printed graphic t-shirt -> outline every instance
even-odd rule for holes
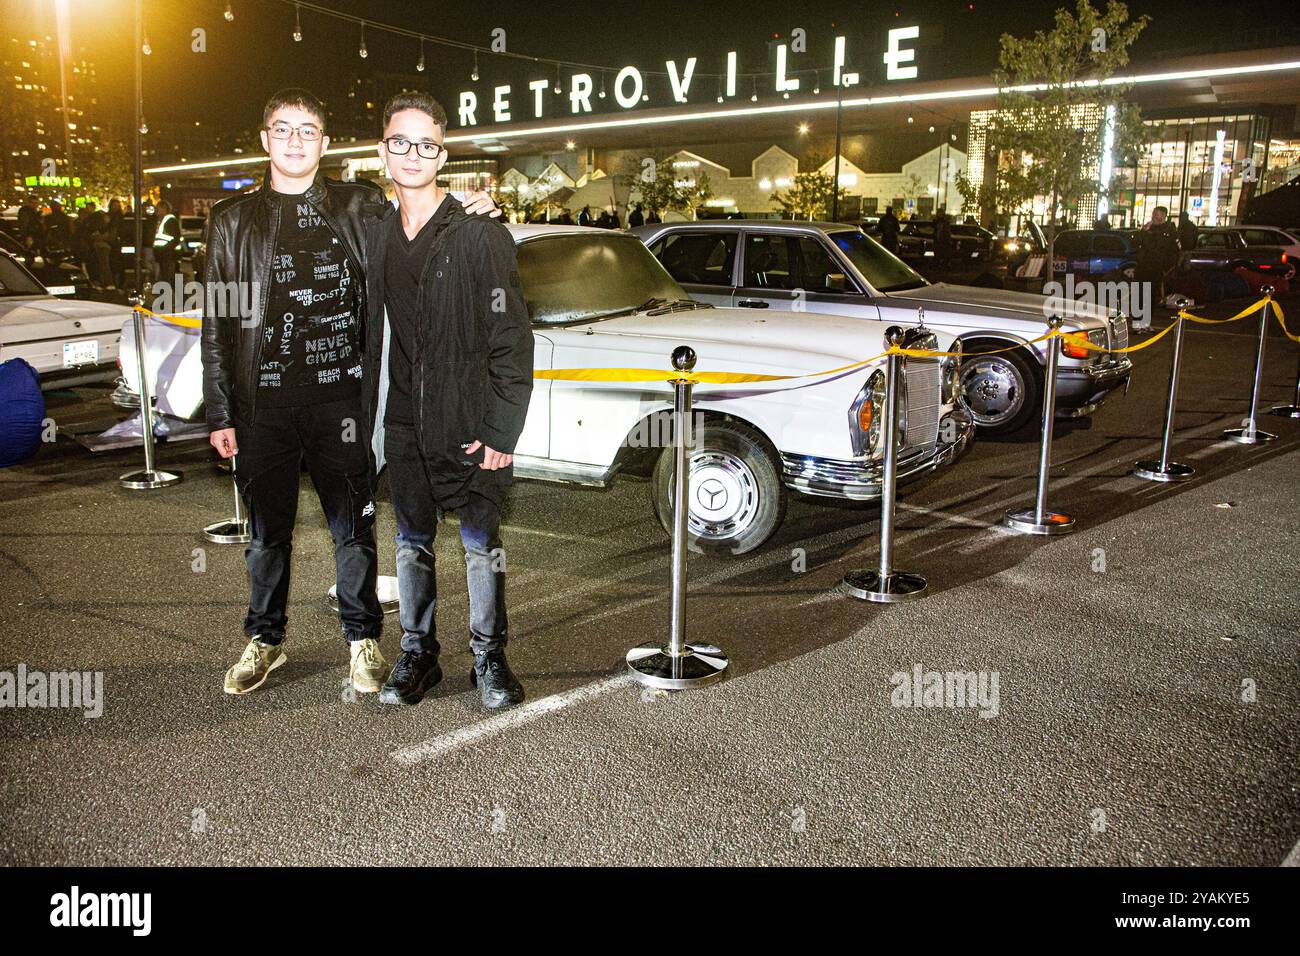
[[[274,253],[258,382],[258,405],[277,407],[323,403],[351,398],[360,399],[362,366],[359,346],[358,293],[344,246],[304,195],[276,194],[280,205],[280,224]]]

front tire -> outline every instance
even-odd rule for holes
[[[966,343],[966,354],[962,361],[961,388],[975,423],[985,434],[1000,435],[1016,432],[1040,411],[1041,377],[1036,360],[1032,361],[1020,350],[980,356],[980,350],[992,351],[1006,347],[1004,343],[986,340]]]
[[[757,549],[773,535],[784,518],[787,501],[777,460],[768,443],[754,430],[737,422],[707,421],[696,438],[696,447],[689,449],[687,466],[690,472],[690,500],[687,521],[689,549],[697,553],[738,556]],[[650,485],[651,502],[664,530],[672,534],[674,448],[665,448],[656,461]]]

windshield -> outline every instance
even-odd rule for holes
[[[46,295],[46,290],[34,277],[8,256],[0,254],[0,296],[39,295]]]
[[[574,233],[548,236],[524,241],[518,245],[518,265],[524,295],[532,323],[551,325],[595,320],[648,307],[650,303],[688,300],[687,294],[669,275],[639,239],[631,235]]]
[[[884,293],[920,288],[929,284],[926,279],[876,242],[857,231],[842,231],[829,234],[832,240],[876,291]]]

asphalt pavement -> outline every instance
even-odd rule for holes
[[[1133,387],[1085,423],[1060,423],[1050,503],[1077,516],[1079,531],[1054,540],[1010,535],[995,527],[1006,508],[1032,502],[1038,448],[1032,435],[978,441],[966,459],[900,498],[896,565],[928,577],[929,593],[914,605],[866,605],[838,590],[843,573],[877,561],[878,508],[792,498],[784,527],[765,548],[739,559],[690,557],[689,638],[719,644],[731,658],[728,679],[709,688],[666,695],[630,685],[622,661],[630,646],[667,639],[669,542],[650,510],[646,483],[626,480],[605,491],[519,481],[505,523],[513,660],[530,702],[504,714],[484,714],[469,683],[464,575],[454,517],[439,531],[440,629],[447,679],[417,708],[390,708],[346,688],[347,651],[324,594],[333,576],[332,548],[321,511],[305,479],[294,556],[287,663],[259,691],[240,699],[222,693],[222,673],[240,655],[246,583],[241,547],[207,544],[198,532],[231,511],[230,484],[202,442],[159,446],[160,463],[185,472],[181,485],[148,493],[121,490],[115,477],[138,465],[138,450],[91,454],[64,437],[27,464],[0,472],[0,671],[100,671],[105,677],[102,717],[67,708],[0,709],[0,864],[740,863],[1281,865],[1300,841],[1300,514],[1300,421],[1261,416],[1278,441],[1251,448],[1222,442],[1219,431],[1238,424],[1249,404],[1254,322],[1189,330],[1174,456],[1199,470],[1186,485],[1153,485],[1127,475],[1133,461],[1158,452],[1170,340],[1137,354]],[[114,417],[103,387],[49,395],[49,413],[67,430]],[[1271,329],[1263,407],[1288,399],[1295,384],[1296,348]],[[384,493],[379,510],[381,573],[392,573],[394,524]],[[950,671],[972,673],[973,698],[926,695]],[[399,653],[393,615],[382,643],[390,661]]]

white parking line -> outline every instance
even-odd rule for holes
[[[390,757],[397,763],[407,768],[474,744],[508,730],[531,722],[543,716],[590,700],[609,692],[633,684],[632,675],[624,673],[592,684],[584,685],[569,691],[539,699],[474,724],[393,752]]]
[[[1300,842],[1297,843],[1283,860],[1280,865],[1284,867],[1300,867]]]

